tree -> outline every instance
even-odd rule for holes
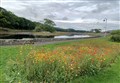
[[[38,22],[34,22],[36,26],[34,31],[38,32],[43,31],[45,31],[45,25]]]
[[[41,31],[45,31],[54,32],[55,30],[54,26],[56,25],[52,20],[48,19],[44,19],[44,23],[42,24],[38,22],[33,22],[25,18],[16,16],[15,14],[9,11],[5,10],[5,9],[0,7],[0,27],[7,28],[15,29],[24,30],[30,30]]]
[[[16,15],[11,12],[4,9],[0,7],[0,27],[1,27],[5,28],[3,27],[14,29],[27,30],[31,30],[35,29],[35,25],[34,22],[31,21],[21,17],[16,16]]]
[[[45,30],[50,32],[54,32],[55,30],[54,26],[56,25],[52,20],[48,19],[44,19]]]
[[[101,29],[91,29],[91,32],[100,33],[101,31]]]
[[[3,17],[2,12],[0,12],[0,19],[4,18]]]
[[[48,19],[44,19],[44,24],[46,25],[50,25],[48,26],[54,27],[56,25],[52,20]]]

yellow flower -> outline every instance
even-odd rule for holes
[[[20,80],[18,83],[22,83]]]

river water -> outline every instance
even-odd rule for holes
[[[91,37],[88,35],[68,35],[54,36],[40,36],[28,35],[22,34],[18,34],[16,35],[0,35],[0,39],[17,39],[30,38],[82,38]]]
[[[60,36],[54,36],[54,38],[82,38],[91,37],[88,35],[64,35]]]

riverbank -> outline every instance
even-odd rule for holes
[[[91,37],[77,38],[31,38],[17,39],[0,39],[0,46],[13,45],[21,45],[30,44],[39,45],[50,44],[60,42],[71,41],[76,40],[85,39],[98,38],[102,36],[91,36]]]
[[[100,36],[104,34],[102,33],[94,33],[80,32],[52,32],[54,33],[47,32],[43,31],[45,32],[41,32],[27,31],[8,31],[10,32],[5,31],[1,31],[0,34],[0,39],[1,39],[8,36],[15,35],[19,35],[17,36],[22,35],[23,35],[27,36],[25,35],[29,36],[33,36],[40,37],[38,36],[43,37],[47,37],[54,36],[67,35],[85,35],[96,36]]]

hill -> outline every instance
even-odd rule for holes
[[[15,29],[26,30],[33,30],[35,27],[35,23],[29,20],[22,17],[19,17],[12,13],[13,12],[8,11],[3,8],[0,7],[0,27],[4,27],[2,28],[6,27],[11,29]]]

